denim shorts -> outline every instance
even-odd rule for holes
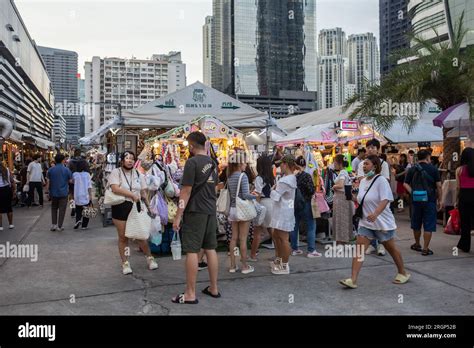
[[[436,232],[437,214],[437,207],[435,202],[427,201],[429,202],[413,202],[412,207],[411,228],[416,231],[420,231],[423,224],[424,232]]]
[[[357,233],[358,236],[363,236],[369,239],[370,240],[377,240],[380,242],[384,242],[388,241],[392,239],[396,236],[396,231],[394,230],[384,231],[368,229],[368,228],[361,226],[359,226]]]

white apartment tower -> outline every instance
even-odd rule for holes
[[[318,43],[319,43],[318,70],[317,78],[318,82],[318,103],[319,109],[324,109],[342,105],[345,101],[345,94],[347,58],[346,59],[347,49],[346,37],[344,31],[340,28],[324,29],[320,31]]]
[[[153,55],[151,59],[140,59],[107,58],[93,57],[91,62],[85,62],[85,101],[86,105],[85,128],[86,135],[96,130],[107,121],[117,115],[118,103],[122,109],[133,109],[166,95],[186,87],[186,65],[182,61],[180,52],[171,52],[167,54]]]
[[[379,83],[380,79],[380,57],[376,37],[371,33],[360,34],[350,35],[348,39],[348,61],[349,65],[348,78],[348,83],[356,85],[356,92],[360,94],[366,90],[366,85],[370,86]]]
[[[205,19],[205,23],[203,26],[203,83],[211,88],[212,82],[211,80],[212,78],[212,33],[213,17],[208,15]]]

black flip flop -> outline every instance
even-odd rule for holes
[[[423,250],[422,253],[423,256],[427,256],[432,255],[434,254],[432,250],[428,249],[427,250]]]
[[[214,298],[220,298],[221,296],[221,294],[219,293],[216,295],[212,294],[209,290],[210,286],[207,287],[203,290],[202,291],[203,294],[210,296]]]
[[[173,300],[172,298],[172,303],[181,304],[197,304],[199,303],[198,299],[196,299],[193,301],[188,301],[180,302],[181,297],[182,298],[184,299],[184,294],[178,294]]]
[[[422,249],[421,245],[417,245],[416,243],[410,246],[411,250],[418,251],[416,252],[421,252],[422,250]]]

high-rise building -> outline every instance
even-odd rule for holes
[[[380,79],[380,57],[376,39],[373,33],[360,34],[350,35],[348,39],[348,83],[356,85],[356,92],[360,94],[366,91],[367,87],[379,83]]]
[[[66,140],[71,141],[77,140],[80,137],[78,124],[81,116],[78,110],[78,55],[76,52],[59,49],[39,46],[38,48],[46,67],[52,83],[55,99],[55,110],[54,137],[57,144],[61,141],[64,145]]]
[[[316,0],[275,0],[271,1],[241,0],[213,0],[213,25],[212,44],[214,48],[212,60],[212,87],[232,96],[244,95],[279,96],[280,91],[284,90],[293,91],[317,91],[316,68],[317,59],[316,52]]]
[[[93,57],[92,62],[85,62],[85,102],[86,106],[85,127],[85,133],[89,134],[98,128],[106,121],[117,115],[119,103],[122,109],[132,109],[183,88],[186,86],[186,65],[182,61],[180,52],[171,52],[167,54],[153,55],[151,59],[142,60],[134,58],[130,59]]]
[[[460,20],[462,13],[464,12],[463,26],[467,31],[467,32],[462,44],[463,47],[473,45],[474,43],[474,1],[470,0],[445,0],[445,7],[448,29],[449,37],[452,38],[454,34],[457,25]]]
[[[208,15],[205,19],[205,23],[203,27],[203,83],[208,86],[212,86],[212,59],[213,53],[212,49],[213,17]]]
[[[408,0],[379,0],[379,23],[380,49],[381,75],[388,73],[398,63],[390,56],[398,50],[401,50],[410,47],[410,40],[408,36],[411,26],[411,24],[408,13]]]
[[[13,0],[2,0],[0,6],[0,116],[9,120],[13,123],[14,129],[48,140],[52,137],[54,97],[52,91],[51,82],[42,59],[34,42],[31,38],[16,6]]]
[[[441,42],[449,40],[449,35],[448,24],[446,14],[446,5],[444,0],[432,0],[428,1],[418,0],[409,0],[407,8],[411,20],[412,34],[427,40],[438,40]],[[411,42],[411,46],[415,46],[416,42]]]
[[[345,101],[345,86],[346,82],[345,77],[345,59],[340,55],[335,55],[331,56],[318,57],[318,84],[319,88],[318,93],[318,98],[319,102],[318,105],[319,109],[329,108],[342,105]]]
[[[335,56],[339,55],[345,57],[347,56],[347,41],[345,33],[341,28],[336,28],[332,29],[322,29],[320,32],[318,42],[318,54],[320,57],[325,56]]]
[[[324,29],[320,31],[318,51],[319,52],[318,63],[318,109],[324,109],[342,105],[345,100],[345,94],[344,90],[346,82],[347,50],[347,43],[344,31],[340,28]]]

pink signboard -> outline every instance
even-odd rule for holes
[[[356,121],[342,120],[340,126],[341,130],[346,131],[357,131],[358,129],[358,122]]]

